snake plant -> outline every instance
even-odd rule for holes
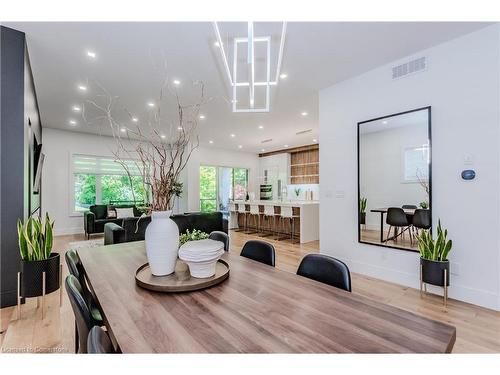
[[[45,222],[43,222],[39,217],[29,217],[24,224],[20,219],[17,220],[18,242],[22,260],[27,261],[35,261],[48,259],[51,253],[53,242],[53,230],[54,222],[50,220],[48,213],[46,213]]]
[[[360,213],[364,213],[366,210],[367,200],[368,199],[364,197],[359,199],[359,211]]]
[[[437,236],[436,240],[433,239],[431,234],[427,231],[422,231],[422,233],[418,235],[418,244],[421,257],[428,260],[435,261],[447,261],[447,257],[452,247],[452,240],[447,240],[447,230],[443,230],[441,226],[441,222],[439,220],[437,230]]]

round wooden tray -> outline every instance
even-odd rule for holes
[[[219,259],[216,265],[215,275],[209,278],[197,278],[191,277],[187,264],[178,259],[174,273],[164,276],[152,276],[148,262],[137,269],[135,277],[137,285],[143,288],[159,292],[173,293],[178,292],[186,292],[204,289],[220,283],[229,277],[229,266],[226,261]]]

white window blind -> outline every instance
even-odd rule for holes
[[[138,162],[133,160],[123,160],[119,162],[112,158],[101,157],[75,154],[73,157],[73,173],[104,175],[127,175],[127,172],[122,164],[123,162],[131,175],[141,175],[141,173]]]

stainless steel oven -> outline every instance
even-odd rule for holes
[[[264,184],[266,185],[260,185],[260,200],[272,200],[273,196],[272,191],[272,185],[268,184]]]

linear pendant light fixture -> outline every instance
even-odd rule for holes
[[[228,61],[224,44],[222,40],[218,24],[218,22],[213,23],[215,33],[217,40],[216,44],[220,50],[221,55],[229,84],[232,86],[232,111],[245,113],[252,112],[270,112],[270,86],[276,86],[279,78],[282,62],[282,58],[285,40],[286,30],[286,22],[283,22],[282,26],[279,51],[276,66],[276,74],[274,80],[271,81],[271,36],[256,37],[254,34],[254,22],[248,22],[247,27],[247,37],[237,37],[233,39],[233,54],[232,75]],[[255,81],[255,43],[266,43],[266,81]],[[247,61],[248,81],[238,81],[237,75],[238,69],[238,46],[241,44],[247,44]],[[265,96],[265,106],[259,108],[255,108],[255,87],[264,85],[266,89]],[[238,87],[248,87],[249,100],[248,107],[242,107],[241,102],[238,98]]]

